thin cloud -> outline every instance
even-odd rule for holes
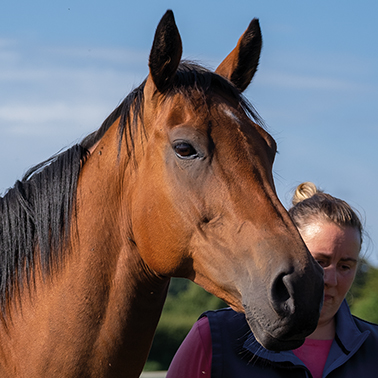
[[[366,86],[356,82],[339,79],[329,76],[299,74],[274,71],[269,71],[262,74],[261,81],[266,85],[277,87],[282,87],[290,89],[297,89],[335,91],[348,91],[353,90],[364,91],[368,89]]]
[[[75,138],[77,132],[91,131],[100,126],[105,118],[133,88],[141,82],[148,71],[146,62],[142,63],[146,58],[143,53],[119,49],[95,49],[89,53],[89,58],[83,59],[87,52],[79,48],[46,48],[39,47],[26,49],[16,42],[0,39],[0,46],[0,127],[2,135],[16,135],[25,137],[33,135],[56,134],[64,133]]]

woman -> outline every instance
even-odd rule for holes
[[[293,351],[271,352],[260,346],[250,331],[243,314],[239,314],[230,309],[206,312],[193,327],[175,355],[166,378],[249,377],[344,377],[356,377],[359,372],[366,378],[378,376],[378,325],[366,322],[351,315],[345,297],[355,278],[362,241],[362,224],[354,210],[345,202],[319,190],[311,183],[304,183],[298,186],[293,198],[293,205],[289,212],[309,250],[315,259],[324,268],[324,302],[317,328],[305,341],[301,347]]]

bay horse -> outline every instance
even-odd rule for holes
[[[96,131],[74,146],[33,168],[0,199],[1,224],[0,315],[0,377],[138,377],[144,365],[166,296],[170,277],[186,277],[225,301],[237,311],[245,313],[251,328],[260,344],[271,350],[286,350],[298,347],[316,327],[323,296],[322,270],[312,258],[286,211],[277,198],[272,177],[272,166],[276,151],[275,142],[260,124],[258,115],[242,95],[257,69],[262,41],[258,19],[253,20],[232,51],[214,72],[190,62],[181,61],[182,44],[172,11],[167,11],[158,25],[149,58],[149,74],[144,82],[129,94]]]

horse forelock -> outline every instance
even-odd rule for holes
[[[181,62],[175,77],[174,83],[168,91],[166,95],[168,97],[174,94],[180,93],[189,101],[191,101],[193,91],[202,92],[205,102],[207,98],[211,98],[214,93],[234,99],[236,102],[243,110],[255,123],[264,128],[264,122],[254,107],[243,95],[229,80],[194,62],[184,60]]]

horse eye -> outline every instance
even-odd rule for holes
[[[188,159],[189,158],[194,158],[198,156],[198,154],[196,150],[191,144],[184,142],[179,142],[181,143],[177,143],[174,147],[174,150],[177,156],[180,158]]]

